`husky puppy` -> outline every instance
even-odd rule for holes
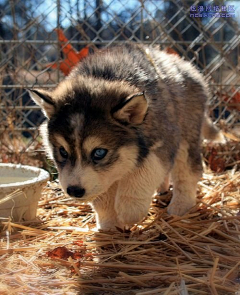
[[[59,179],[64,191],[71,196],[92,204],[96,212],[98,229],[108,230],[131,225],[139,221],[147,215],[152,197],[160,185],[163,192],[168,189],[168,181],[170,173],[173,184],[173,196],[168,209],[168,214],[183,215],[196,204],[196,188],[202,169],[200,152],[201,132],[211,138],[217,137],[218,132],[206,114],[206,103],[208,99],[208,88],[201,74],[187,61],[154,48],[131,44],[126,44],[101,50],[87,57],[52,91],[38,89],[29,91],[32,98],[42,109],[48,119],[42,132],[48,154],[56,163],[59,173]]]

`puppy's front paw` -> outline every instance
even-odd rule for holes
[[[147,215],[147,211],[143,213],[142,214],[138,212],[125,212],[121,214],[118,215],[118,219],[119,223],[124,225],[124,227],[127,226],[131,226],[140,221]]]
[[[111,212],[106,211],[100,212],[96,212],[96,216],[97,228],[98,230],[109,231],[116,231],[118,227],[119,228],[124,228],[124,224],[119,221],[115,212],[114,208],[113,207]],[[99,214],[100,213],[102,214]]]
[[[148,214],[149,204],[144,204],[146,203],[140,204],[137,202],[127,201],[127,198],[121,198],[126,200],[124,201],[126,202],[119,203],[117,207],[115,209],[117,213],[117,218],[119,223],[125,226],[131,226],[136,223],[142,220]]]
[[[98,230],[107,231],[115,231],[119,229],[117,228],[124,229],[124,225],[121,223],[117,221],[113,222],[114,221],[109,222],[111,221],[98,221],[97,224],[97,228]]]
[[[182,216],[188,212],[192,207],[196,205],[196,201],[182,202],[178,201],[180,200],[175,200],[175,201],[170,203],[167,210],[168,214],[173,215]]]

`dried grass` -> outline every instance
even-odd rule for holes
[[[17,224],[7,220],[2,220],[0,246],[0,294],[136,294],[140,295],[161,294],[237,294],[240,290],[240,217],[239,212],[240,196],[239,192],[240,184],[240,173],[233,170],[220,174],[205,173],[199,185],[198,196],[198,204],[189,213],[182,217],[170,216],[166,213],[166,206],[171,197],[171,191],[165,196],[156,196],[146,219],[126,232],[95,232],[95,216],[88,205],[80,204],[64,196],[56,182],[51,182],[43,192],[38,211],[39,219],[32,223],[25,223]]]

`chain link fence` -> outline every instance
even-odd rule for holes
[[[225,1],[210,1],[176,0],[52,0],[0,0],[0,87],[1,91],[0,112],[0,140],[3,144],[5,137],[13,137],[21,133],[25,138],[29,138],[27,146],[33,143],[37,135],[37,128],[43,120],[40,110],[29,98],[26,88],[39,87],[48,88],[55,87],[58,82],[64,78],[64,73],[61,69],[61,64],[66,61],[63,51],[70,43],[78,53],[87,46],[91,51],[113,44],[129,41],[155,45],[170,52],[181,56],[195,64],[205,76],[209,83],[212,91],[210,106],[211,115],[217,123],[223,124],[229,129],[239,123],[240,99],[240,78],[239,71],[240,59],[239,54],[240,48],[239,19],[240,3]],[[63,47],[57,32],[62,32],[68,40]]]

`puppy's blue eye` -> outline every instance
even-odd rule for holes
[[[59,152],[62,157],[62,158],[67,159],[68,157],[68,152],[64,149],[65,148],[61,146],[59,149]]]
[[[92,152],[92,155],[91,156],[93,161],[98,161],[103,159],[106,155],[108,151],[107,149],[99,148],[98,149],[94,149]]]

